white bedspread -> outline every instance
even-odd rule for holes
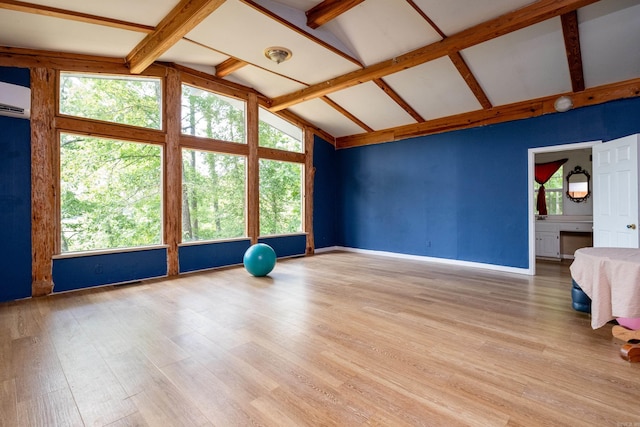
[[[593,329],[600,328],[610,321],[617,317],[636,318],[640,317],[640,249],[618,248],[582,248],[575,251],[575,258],[570,268],[573,279],[592,300],[591,313],[591,325]]]

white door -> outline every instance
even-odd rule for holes
[[[594,237],[594,247],[627,247],[636,248],[640,247],[638,224],[639,209],[638,186],[638,143],[640,135],[636,134],[593,146],[593,199],[594,215],[593,219]]]

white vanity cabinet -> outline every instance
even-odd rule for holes
[[[556,223],[542,223],[539,220],[536,225],[536,230],[535,234],[536,242],[536,256],[541,257],[556,258],[560,258],[560,249],[559,230]]]
[[[567,221],[563,222],[557,221],[537,220],[535,227],[536,256],[546,258],[554,258],[558,259],[563,257],[561,250],[561,243],[564,235],[565,240],[572,236],[579,235],[591,235],[593,230],[593,226],[591,221]],[[569,253],[565,253],[564,257],[570,257],[574,254],[572,249]],[[565,241],[565,246],[569,246]]]

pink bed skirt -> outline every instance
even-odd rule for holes
[[[640,318],[626,318],[620,317],[615,320],[621,325],[627,328],[634,330],[640,330]]]

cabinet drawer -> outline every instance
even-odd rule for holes
[[[537,221],[535,227],[535,231],[538,232],[557,232],[559,229],[558,223],[549,222]]]
[[[592,223],[565,223],[561,229],[563,231],[587,232],[591,232],[593,231],[593,227]]]

